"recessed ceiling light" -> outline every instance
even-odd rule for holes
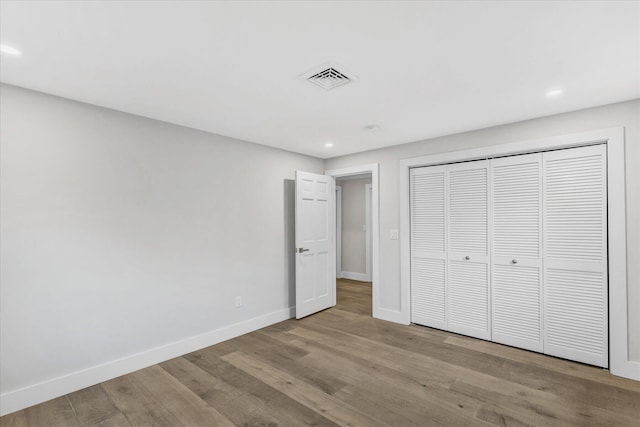
[[[325,142],[325,147],[330,148],[334,146],[335,145],[331,142],[327,142],[326,144]]]
[[[11,46],[3,44],[0,44],[0,52],[11,55],[21,55],[21,51]]]
[[[560,96],[563,94],[563,90],[561,89],[554,89],[547,92],[546,95],[547,98],[555,98]]]

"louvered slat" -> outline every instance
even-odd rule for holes
[[[492,337],[494,341],[536,351],[543,351],[542,331],[541,284],[540,258],[541,254],[541,167],[542,155],[538,153],[491,160],[492,221],[493,235],[491,256],[493,267],[491,281],[492,307]]]
[[[443,167],[436,167],[436,171],[430,170],[430,173],[420,173],[420,171],[413,171],[411,178],[411,242],[413,251],[444,252],[445,248],[445,219],[444,210],[445,206],[444,171]]]
[[[596,153],[570,157],[550,158],[545,161],[545,202],[546,208],[545,227],[546,231],[545,250],[546,255],[552,258],[574,260],[603,262],[605,248],[603,242],[606,231],[603,226],[604,217],[603,202],[605,189],[603,155]]]
[[[484,160],[450,165],[447,166],[448,214],[448,257],[447,296],[448,324],[449,330],[483,339],[491,339],[489,309],[489,289],[488,196],[488,161]]]
[[[476,169],[449,170],[449,251],[456,252],[474,253],[488,255],[487,180],[487,167],[483,166]],[[483,165],[488,164],[483,160]],[[469,162],[474,164],[477,162]]]
[[[544,153],[544,244],[545,250],[544,295],[545,353],[604,367],[608,366],[608,331],[606,213],[606,147],[602,145]]]
[[[486,339],[489,338],[489,325],[488,308],[489,303],[488,292],[488,266],[484,263],[478,263],[462,261],[449,261],[448,290],[448,323],[451,331]]]
[[[541,189],[541,158],[540,154],[536,154],[495,160],[492,165],[493,223],[493,255],[510,257],[514,258],[523,257],[538,259],[540,255]]]
[[[413,258],[412,263],[412,284],[411,291],[412,313],[412,321],[415,323],[442,328],[446,326],[445,309],[445,260],[437,259]]]
[[[410,182],[411,218],[411,288],[412,322],[420,324],[440,328],[446,328],[446,316],[445,291],[446,281],[445,222],[445,166],[434,166],[412,170]]]
[[[603,278],[601,272],[591,272],[551,269],[546,270],[546,300],[545,304],[546,316],[547,343],[557,347],[572,349],[596,355],[602,355],[605,350],[605,336],[603,326],[606,310],[602,289]]]
[[[531,267],[504,265],[495,265],[493,270],[492,287],[493,304],[492,308],[493,318],[493,340],[502,343],[536,351],[542,351],[542,325],[540,300],[541,294],[540,267]]]

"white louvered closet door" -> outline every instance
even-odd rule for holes
[[[491,339],[491,333],[489,309],[489,222],[488,207],[489,193],[488,184],[488,160],[484,160],[447,165],[448,216],[448,247],[447,310],[448,330],[483,339]]]
[[[446,258],[445,241],[446,237],[445,228],[446,209],[445,182],[445,166],[433,166],[411,170],[410,181],[411,247],[411,310],[412,322],[427,326],[446,329]]]
[[[606,164],[606,145],[591,146],[543,153],[543,226],[544,230],[543,243],[545,252],[544,267],[544,351],[548,354],[604,367],[608,367],[608,318]]]
[[[542,153],[491,159],[492,222],[492,269],[491,273],[492,319],[492,339],[497,342],[539,352],[543,351],[542,326],[541,247],[542,237]]]

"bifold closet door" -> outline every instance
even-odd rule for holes
[[[492,339],[497,342],[539,352],[543,352],[542,323],[542,273],[541,269],[542,217],[542,153],[491,159],[492,223],[492,270],[491,274],[492,318]]]
[[[445,166],[433,166],[410,170],[411,253],[411,310],[412,322],[427,326],[446,329],[446,236],[445,229],[446,207],[445,182]]]
[[[483,339],[491,339],[491,330],[489,310],[489,190],[488,183],[489,173],[487,160],[483,160],[447,165],[447,206],[448,233],[447,307],[448,330]]]
[[[544,295],[544,353],[603,367],[608,367],[608,289],[607,266],[606,145],[591,146],[543,153],[543,196]]]

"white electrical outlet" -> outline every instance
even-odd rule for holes
[[[236,296],[235,299],[235,307],[237,308],[242,306],[242,297],[240,296]]]
[[[390,229],[389,236],[391,240],[398,240],[399,238],[399,230],[397,229]]]

